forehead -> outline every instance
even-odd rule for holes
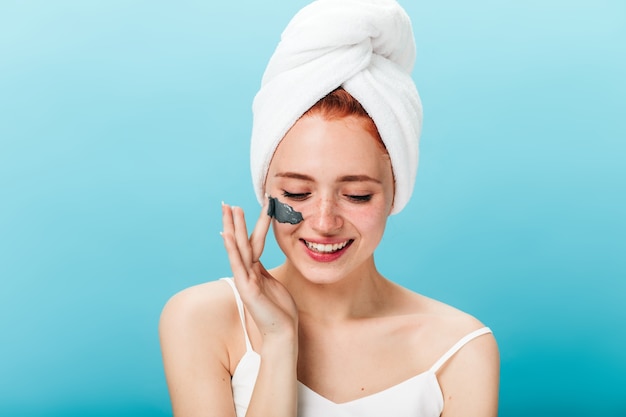
[[[295,123],[280,143],[274,155],[270,165],[270,172],[277,169],[293,169],[298,168],[304,170],[321,168],[337,170],[341,168],[353,170],[384,169],[389,163],[389,158],[384,148],[377,137],[373,135],[367,125],[367,120],[359,117],[351,116],[329,120],[317,115],[303,117]]]

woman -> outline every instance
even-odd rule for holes
[[[249,238],[242,209],[223,204],[223,237],[234,278],[207,283],[180,292],[167,303],[162,315],[160,330],[166,374],[175,416],[445,416],[496,416],[499,365],[496,343],[489,330],[472,317],[449,306],[398,286],[378,273],[373,254],[382,237],[388,216],[402,209],[411,195],[417,163],[417,140],[422,119],[419,98],[409,75],[414,51],[410,24],[403,10],[393,0],[317,0],[293,18],[268,66],[261,89],[255,98],[251,158],[254,185],[264,208]],[[286,258],[284,264],[267,271],[260,260],[269,226]]]

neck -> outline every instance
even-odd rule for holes
[[[294,299],[301,317],[321,321],[338,321],[377,316],[385,309],[392,284],[377,271],[372,257],[356,270],[347,275],[328,283],[320,283],[314,282],[314,276],[308,279],[288,261],[271,272],[279,281],[285,285]]]

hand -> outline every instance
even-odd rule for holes
[[[271,219],[267,214],[267,199],[260,216],[250,237],[248,235],[243,210],[239,207],[234,207],[224,204],[222,209],[223,223],[223,230],[222,234],[233,274],[235,283],[244,304],[250,313],[265,340],[269,337],[276,336],[282,336],[297,337],[297,310],[293,299],[285,287],[273,277],[269,273],[263,266],[260,261]]]

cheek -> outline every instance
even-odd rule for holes
[[[364,216],[360,219],[360,223],[364,230],[376,231],[380,231],[381,234],[386,225],[387,215],[387,211],[381,210],[374,213],[370,213]]]
[[[298,225],[294,226],[280,223],[275,220],[272,220],[272,229],[275,241],[282,253],[287,254],[291,253],[293,249],[298,242],[301,234],[296,231],[306,222],[306,220]]]
[[[383,231],[384,231],[389,211],[387,201],[382,201],[379,203],[353,207],[351,210],[347,211],[345,217],[349,221],[363,234],[382,235]]]

